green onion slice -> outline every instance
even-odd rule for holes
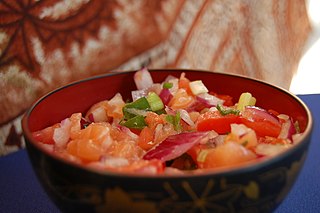
[[[240,111],[236,109],[230,108],[225,108],[220,104],[219,103],[216,107],[217,109],[220,113],[220,114],[224,116],[230,114],[239,115],[240,113]]]
[[[165,89],[169,89],[173,87],[173,83],[169,82],[165,82],[163,85],[164,90]]]
[[[138,115],[134,117],[129,119],[126,121],[121,121],[120,124],[129,128],[139,129],[143,129],[147,125],[144,119],[144,116],[140,115]]]
[[[164,105],[161,99],[156,93],[152,92],[150,92],[146,98],[150,106],[151,110],[155,112],[156,111],[160,110],[164,108]]]
[[[181,130],[182,126],[181,128],[180,120],[181,120],[180,112],[177,112],[176,115],[166,115],[165,119],[167,119],[165,120],[173,125],[175,130],[177,131]]]
[[[123,110],[124,118],[126,120],[135,117],[136,115],[137,114],[133,113],[133,110],[127,110],[132,108],[134,109],[148,111],[150,111],[151,108],[146,98],[144,97],[142,97],[131,103],[128,103],[124,106],[122,110]]]

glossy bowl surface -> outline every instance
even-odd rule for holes
[[[155,83],[161,82],[169,75],[179,76],[183,71],[190,80],[202,80],[209,90],[222,94],[229,94],[237,100],[242,92],[250,92],[257,100],[257,106],[287,114],[299,121],[304,132],[301,142],[287,151],[273,158],[257,163],[249,163],[231,170],[219,170],[200,174],[175,176],[160,176],[132,175],[107,172],[101,172],[82,167],[74,163],[63,160],[42,148],[31,136],[31,132],[41,129],[58,122],[76,112],[85,113],[91,105],[99,101],[112,98],[117,92],[121,93],[125,100],[130,98],[131,91],[135,89],[133,78],[134,71],[110,74],[94,77],[69,84],[50,93],[38,100],[23,117],[22,126],[28,152],[34,169],[45,190],[60,209],[67,212],[188,212],[269,212],[275,209],[285,197],[294,183],[306,157],[311,135],[313,120],[309,109],[298,97],[276,86],[257,80],[235,75],[197,70],[187,70],[168,69],[164,70],[150,70]]]

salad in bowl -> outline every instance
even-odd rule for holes
[[[170,174],[199,173],[209,170],[234,167],[253,161],[260,161],[278,154],[290,148],[296,144],[303,131],[303,125],[296,119],[280,111],[259,106],[259,100],[254,97],[250,91],[242,92],[238,98],[216,91],[209,90],[201,79],[190,80],[184,71],[178,76],[168,75],[162,82],[155,82],[147,68],[143,68],[135,73],[133,78],[136,88],[131,91],[131,98],[125,99],[119,91],[111,98],[94,103],[86,112],[75,112],[61,121],[48,126],[32,133],[33,138],[45,149],[55,155],[83,166],[105,171],[147,174],[153,175]]]

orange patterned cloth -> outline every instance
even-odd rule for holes
[[[79,79],[99,74],[139,68],[144,65],[153,68],[192,68],[241,74],[260,79],[288,88],[295,72],[306,40],[311,30],[309,23],[304,0],[285,0],[281,1],[271,0],[250,1],[242,0],[237,1],[229,0],[157,0],[116,0],[112,1],[90,0],[67,1],[63,0],[39,0],[35,1],[3,0],[0,5],[0,156],[24,147],[20,125],[21,115],[40,96],[57,87]]]

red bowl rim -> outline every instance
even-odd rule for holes
[[[230,76],[238,78],[242,78],[272,87],[290,96],[300,104],[306,112],[308,121],[306,128],[303,134],[299,139],[299,142],[295,145],[287,150],[272,157],[248,162],[238,165],[233,168],[216,168],[211,170],[200,172],[194,172],[190,173],[186,172],[182,174],[165,174],[161,175],[139,174],[128,173],[124,172],[102,171],[89,167],[85,167],[75,162],[69,161],[62,158],[43,148],[38,142],[33,139],[31,132],[28,127],[28,120],[31,113],[44,99],[57,92],[71,86],[99,78],[103,78],[115,75],[120,75],[135,72],[138,70],[123,71],[119,72],[118,71],[95,76],[72,82],[49,92],[38,99],[34,103],[24,114],[21,123],[24,137],[28,138],[25,143],[29,143],[45,155],[61,163],[83,170],[107,177],[108,176],[132,178],[162,179],[175,178],[190,178],[214,176],[225,176],[251,172],[255,171],[273,164],[274,163],[281,161],[297,151],[302,147],[310,140],[313,127],[313,117],[311,111],[301,99],[294,94],[285,89],[262,80],[237,74],[219,72],[197,69],[168,69],[147,69],[152,72],[170,71],[185,72],[192,71],[213,73],[219,75]]]

